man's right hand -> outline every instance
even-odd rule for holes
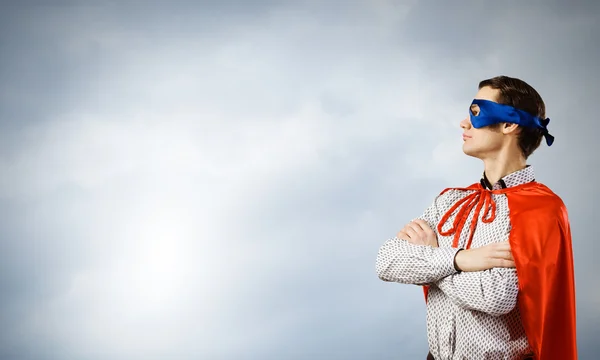
[[[489,244],[483,247],[459,251],[456,255],[455,262],[458,270],[465,272],[471,272],[482,271],[498,267],[505,268],[515,268],[515,263],[510,249],[510,245],[508,241]]]

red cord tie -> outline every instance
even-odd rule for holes
[[[445,213],[437,227],[438,233],[443,236],[447,236],[454,235],[453,243],[452,247],[458,247],[460,235],[469,215],[474,207],[476,207],[474,216],[471,220],[469,237],[465,248],[469,250],[481,211],[484,206],[485,210],[482,220],[485,223],[491,223],[495,218],[496,208],[496,204],[492,196],[492,192],[483,188],[477,189],[459,189],[474,191],[472,193],[457,202]],[[451,228],[445,231],[441,230],[450,217],[458,208],[458,212]],[[451,189],[445,189],[443,193]]]

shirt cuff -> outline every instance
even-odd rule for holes
[[[454,274],[458,272],[455,267],[455,257],[457,252],[462,249],[451,247],[437,247],[433,253],[431,261],[434,268],[439,269],[443,275],[442,277]]]

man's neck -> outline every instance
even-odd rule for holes
[[[504,154],[498,154],[498,156],[494,158],[484,159],[484,168],[485,176],[492,185],[496,184],[502,178],[512,173],[523,169],[527,166],[525,158],[523,156],[519,156]]]

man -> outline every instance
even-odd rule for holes
[[[423,286],[427,305],[428,359],[442,360],[451,359],[555,359],[568,360],[577,358],[575,326],[575,293],[570,229],[566,209],[560,198],[544,185],[535,181],[533,167],[526,164],[527,159],[539,146],[543,137],[550,146],[555,139],[548,133],[544,102],[536,90],[522,80],[501,76],[481,81],[468,115],[460,124],[463,131],[463,153],[483,160],[484,170],[482,180],[468,187],[447,189],[439,195],[421,217],[409,223],[393,238],[384,243],[377,256],[377,273],[381,280]]]

